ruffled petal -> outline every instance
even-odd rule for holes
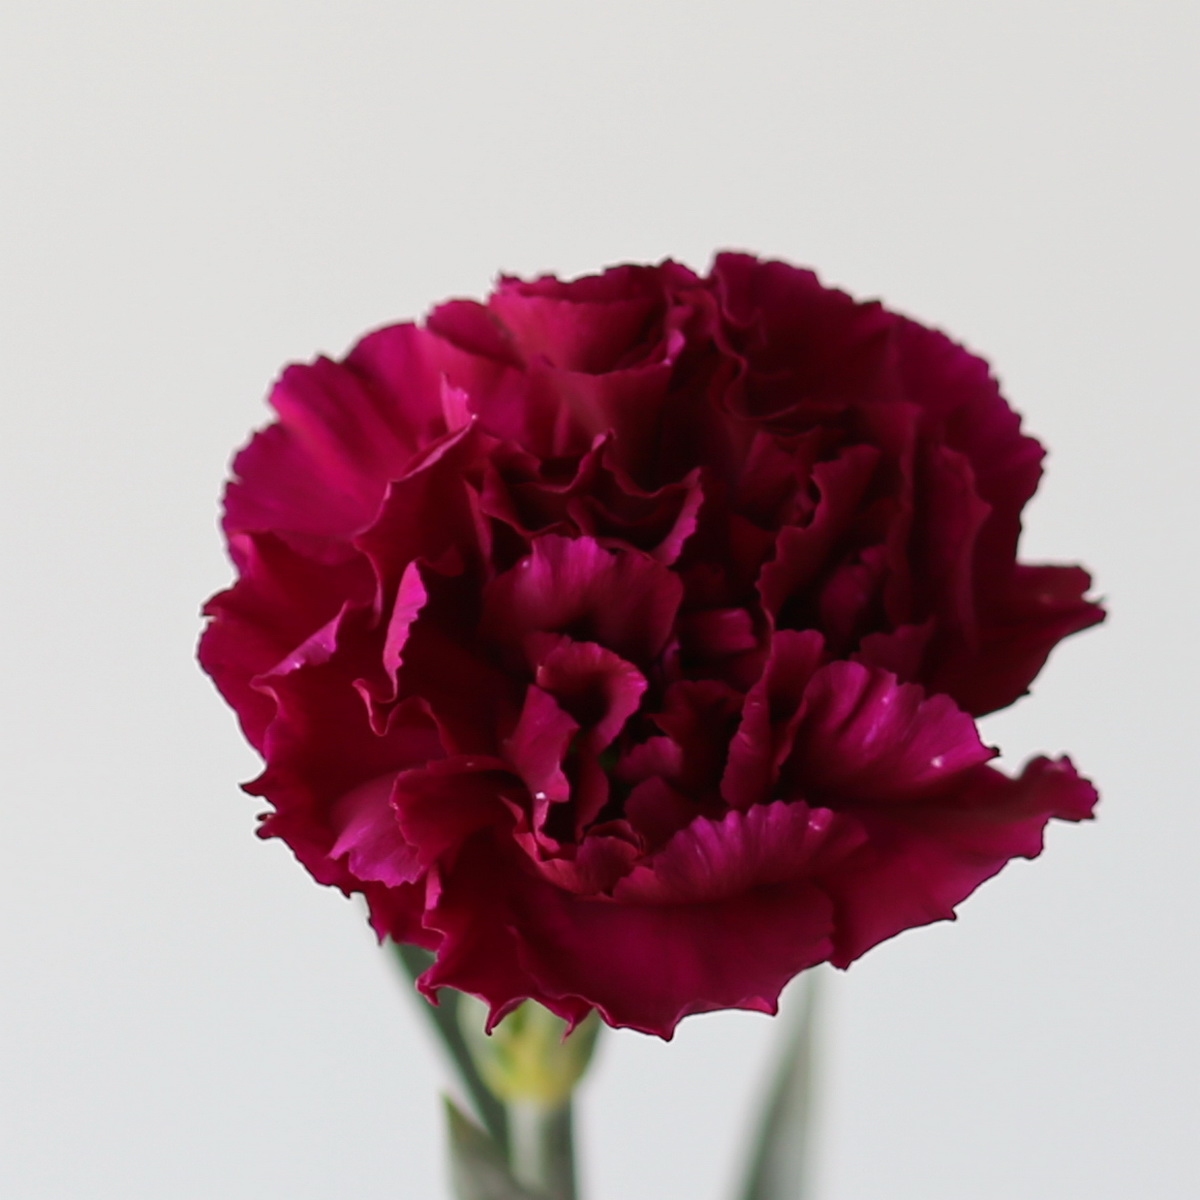
[[[747,694],[738,731],[730,744],[727,766],[721,781],[721,795],[733,809],[746,810],[771,798],[782,765],[792,750],[792,742],[801,719],[803,698],[822,656],[825,641],[817,631],[800,632],[786,630],[775,633],[763,675]]]
[[[314,553],[331,553],[324,544],[346,542],[373,521],[389,480],[398,477],[423,443],[424,432],[413,426],[397,398],[370,386],[355,370],[322,358],[311,366],[289,366],[271,394],[271,402],[280,420],[257,435],[233,462],[234,479],[225,494],[225,531],[270,531]],[[427,336],[416,330],[412,337]]]
[[[813,676],[804,696],[804,707],[784,774],[794,787],[838,805],[891,804],[934,795],[953,784],[957,777],[995,756],[996,751],[981,742],[973,719],[944,695],[927,696],[919,685],[900,683],[894,675],[856,663],[837,661],[820,668]]]
[[[774,558],[763,566],[757,584],[764,608],[779,626],[811,625],[812,607],[805,607],[805,593],[834,562],[833,557],[841,540],[848,534],[862,507],[865,495],[879,463],[879,452],[872,447],[859,445],[848,449],[835,461],[818,465],[813,472],[813,481],[820,493],[820,500],[809,525],[786,525],[778,531]]]
[[[806,882],[771,884],[729,899],[697,904],[624,904],[574,895],[527,872],[478,838],[463,853],[426,922],[443,936],[437,963],[420,982],[427,995],[442,985],[456,986],[489,1002],[493,1022],[529,995],[573,1024],[595,1007],[610,1025],[633,1028],[668,1039],[684,1015],[732,1007],[774,1013],[781,988],[798,972],[828,958],[831,948],[832,908],[823,891]]]
[[[569,539],[549,536],[537,539],[530,555],[491,583],[485,592],[484,626],[496,641],[519,647],[530,633],[565,633],[578,641],[599,642],[633,663],[647,663],[663,650],[683,593],[679,578],[660,563],[637,552],[614,552],[603,549],[593,538]]]
[[[348,867],[357,880],[376,882],[392,887],[416,881],[423,873],[416,853],[401,833],[392,804],[392,793],[397,774],[393,773],[369,781],[343,795],[332,808],[330,823],[336,838],[329,852],[331,859],[345,858]]]
[[[391,793],[394,818],[419,869],[424,873],[437,863],[450,864],[459,846],[477,832],[495,825],[511,825],[520,787],[503,761],[485,756],[467,756],[452,757],[397,773]]]
[[[829,870],[865,838],[857,822],[826,809],[811,808],[803,802],[755,805],[744,812],[730,811],[721,819],[698,818],[676,833],[664,848],[635,868],[617,887],[613,897],[627,903],[674,904],[712,901],[738,895],[754,888],[810,877],[822,868]]]
[[[859,814],[869,837],[864,846],[822,881],[837,906],[834,964],[844,967],[876,944],[904,930],[940,920],[953,919],[955,907],[1014,857],[1035,858],[1042,850],[1044,825],[1052,818],[1076,821],[1090,818],[1097,798],[1094,787],[1076,773],[1069,759],[1031,761],[1016,780],[984,765],[965,777],[955,797],[923,808]]]
[[[1092,583],[1089,574],[1079,567],[1017,565],[1007,591],[991,606],[982,622],[978,642],[972,653],[956,653],[942,646],[935,650],[931,685],[954,696],[966,710],[978,716],[1006,707],[1025,694],[1054,647],[1064,638],[1105,620],[1105,614],[1100,605],[1084,598]]]
[[[640,671],[607,648],[596,643],[574,641],[566,637],[559,637],[538,648],[535,679],[538,687],[550,693],[590,736],[593,748],[598,752],[610,746],[639,705],[648,683]]]
[[[199,662],[238,714],[246,736],[254,747],[261,750],[266,729],[276,710],[269,696],[254,686],[253,679],[273,668],[321,628],[330,623],[346,603],[367,604],[373,588],[368,566],[355,558],[336,566],[312,561],[271,534],[241,534],[230,537],[230,549],[241,573],[236,585],[208,600],[203,613],[211,619],[198,648]]]

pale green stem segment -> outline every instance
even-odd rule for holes
[[[511,1146],[510,1164],[514,1178],[535,1193],[551,1200],[577,1200],[577,1180],[573,1138],[571,1105],[569,1101],[553,1109],[548,1109],[533,1101],[513,1101],[508,1106]]]
[[[421,1001],[420,1006],[434,1025],[455,1067],[484,1127],[507,1158],[509,1146],[508,1114],[504,1105],[484,1082],[463,1034],[458,1010],[462,994],[449,988],[440,989],[437,1006]],[[416,946],[392,943],[398,958],[413,983],[434,962],[434,955]]]
[[[819,970],[810,970],[801,982],[803,989],[798,1012],[791,1014],[793,1022],[764,1102],[756,1140],[748,1164],[744,1188],[738,1200],[811,1200],[811,1155],[817,1004],[821,981]]]

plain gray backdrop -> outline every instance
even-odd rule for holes
[[[3,500],[3,804],[0,1194],[8,1200],[436,1200],[447,1195],[437,1094],[447,1078],[415,1008],[354,904],[310,882],[282,845],[253,838],[258,803],[237,790],[258,766],[192,656],[201,601],[231,578],[215,527],[230,452],[267,418],[261,399],[282,363],[343,352],[359,334],[453,295],[482,295],[497,272],[580,274],[617,261],[676,257],[703,270],[717,247],[743,248],[817,267],[825,280],[946,328],[989,357],[1029,428],[1051,447],[1048,476],[1027,517],[1026,557],[1088,563],[1113,610],[1109,624],[1061,646],[1029,698],[985,726],[1013,764],[1038,751],[1069,752],[1104,794],[1095,824],[1053,828],[1041,860],[1014,864],[964,905],[959,921],[905,934],[827,983],[815,1200],[1188,1200],[1200,1195],[1197,1026],[1197,566],[1197,63],[1200,9],[1184,0],[773,0],[475,0],[5,0],[0,11],[0,243]],[[583,1161],[591,1200],[727,1200],[776,1025],[759,1015],[689,1018],[671,1045],[626,1032],[608,1037],[582,1100]]]

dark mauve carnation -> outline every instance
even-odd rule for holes
[[[261,832],[284,839],[317,880],[365,896],[377,933],[437,952],[423,990],[452,986],[484,998],[495,1019],[529,996],[574,1023],[596,1007],[607,1022],[668,1037],[683,1015],[728,1007],[774,1011],[781,987],[801,970],[827,960],[843,966],[899,931],[941,919],[1014,856],[1037,856],[1047,820],[1088,818],[1097,795],[1067,760],[1034,759],[1016,779],[994,768],[973,720],[1022,696],[1057,641],[1102,619],[1081,568],[1018,563],[1019,514],[1038,484],[1043,448],[1023,432],[984,362],[938,332],[822,285],[810,271],[723,253],[705,278],[676,263],[619,267],[576,281],[503,279],[487,302],[450,301],[426,319],[369,334],[343,360],[287,369],[271,396],[278,418],[237,456],[223,523],[239,580],[211,601],[199,655],[267,764],[249,790],[272,805]]]

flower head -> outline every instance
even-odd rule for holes
[[[574,1024],[596,1008],[608,1022],[668,1036],[682,1015],[730,1006],[773,1011],[781,987],[799,971],[827,959],[843,966],[899,931],[942,918],[1013,856],[1036,856],[1049,818],[1085,819],[1097,797],[1067,760],[1036,759],[1015,779],[994,768],[973,719],[1018,699],[1060,639],[1102,619],[1083,569],[1017,562],[1021,510],[1037,486],[1043,449],[1023,432],[984,362],[936,331],[821,285],[809,271],[724,253],[704,278],[677,264],[625,266],[576,281],[503,279],[485,304],[459,300],[365,337],[343,361],[288,368],[271,396],[278,418],[237,456],[223,524],[240,578],[212,601],[199,655],[267,765],[249,789],[272,805],[261,832],[284,839],[317,880],[365,896],[376,931],[437,952],[423,987],[454,986],[485,999],[495,1020],[528,996]]]

